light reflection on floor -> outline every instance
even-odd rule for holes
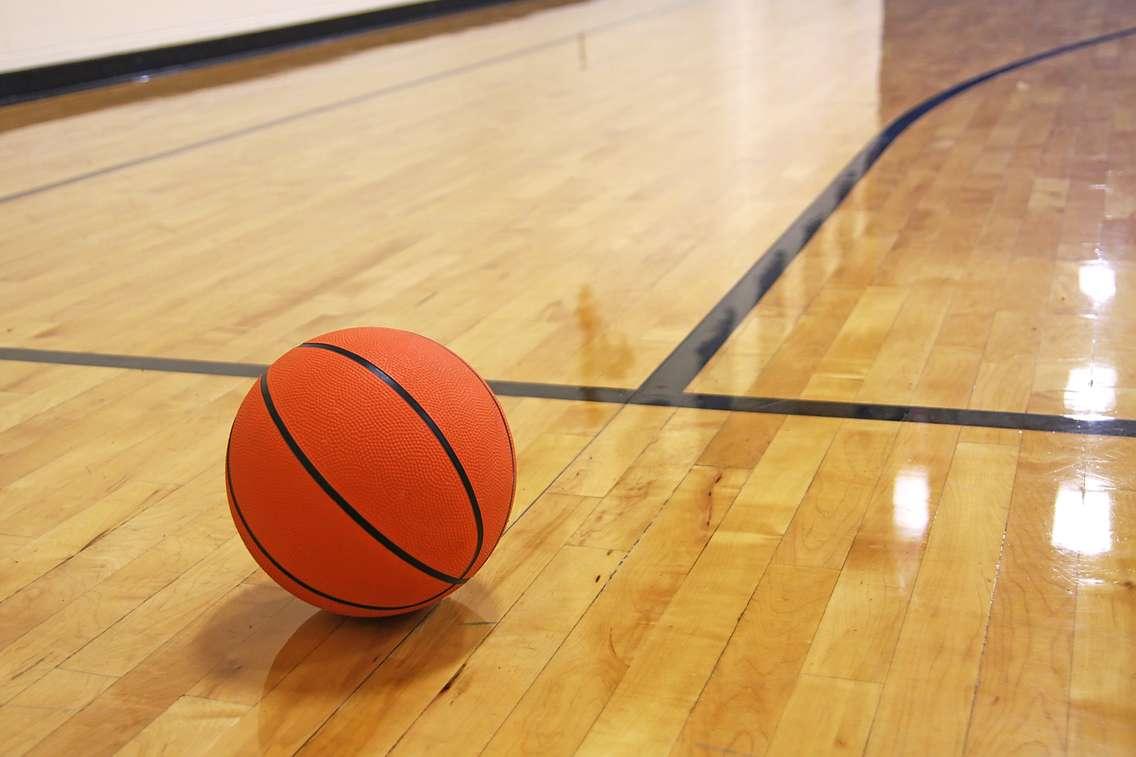
[[[1111,516],[1112,510],[1112,498],[1110,490],[1082,488],[1079,482],[1061,484],[1055,499],[1051,543],[1057,548],[1085,555],[1098,555],[1109,551],[1112,546]]]
[[[919,466],[903,468],[896,476],[893,495],[894,521],[900,534],[904,537],[913,540],[922,540],[928,524],[930,487],[926,468]]]

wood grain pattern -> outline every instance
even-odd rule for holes
[[[802,675],[790,698],[769,751],[770,755],[819,754],[860,754],[867,739],[876,709],[880,686],[876,684]]]
[[[766,752],[801,670],[810,642],[838,575],[835,571],[809,567],[774,565],[769,567],[683,728],[676,751],[685,754],[732,751],[759,754]]]
[[[1136,439],[503,396],[518,458],[517,496],[507,533],[482,571],[434,609],[371,623],[315,612],[259,572],[232,529],[222,477],[225,435],[249,379],[0,361],[0,753],[8,754],[745,754],[1133,754],[1136,745]],[[745,2],[740,0],[536,0],[0,110],[0,342],[3,346],[261,362],[322,331],[369,322],[414,330],[443,341],[489,378],[636,389],[856,152],[889,121],[944,87],[1019,57],[1136,23],[1136,5],[1112,0]],[[728,339],[688,388],[697,392],[1136,418],[1136,37],[1053,58],[989,81],[933,109],[897,138]]]
[[[1024,69],[965,94],[929,113],[918,126],[901,135],[692,384],[696,391],[846,401],[861,401],[1045,413],[1132,416],[1134,405],[1130,348],[1101,350],[1094,345],[1132,328],[1132,216],[1129,172],[1112,165],[1110,147],[1130,155],[1130,132],[1110,114],[1126,111],[1133,75],[1115,62],[1131,53],[1128,43],[1100,52],[1085,52]],[[943,68],[960,65],[942,49],[907,35],[895,47],[921,56],[936,48]],[[964,5],[940,12],[952,21],[965,14]],[[1054,19],[1060,11],[1048,4],[1038,13]],[[918,73],[896,74],[895,80],[918,80]]]
[[[1079,451],[1048,436],[1031,434],[1024,438],[1010,509],[1006,540],[993,603],[974,708],[969,729],[967,751],[976,754],[1003,754],[1021,751],[1060,753],[1068,742],[1068,707],[1077,590],[1078,556],[1062,533],[1073,513],[1085,509],[1084,495],[1076,479],[1070,480],[1070,473],[1078,468]]]
[[[498,731],[487,748],[493,752],[543,751],[556,753],[574,750],[582,741],[631,666],[651,628],[659,621],[736,497],[746,471],[694,467],[672,496],[662,514],[652,523],[595,604],[586,613]]]
[[[984,641],[1018,455],[1017,450],[999,446],[962,443],[958,444],[920,568],[868,742],[867,754],[887,754],[924,750],[936,753],[961,753],[970,717]]]

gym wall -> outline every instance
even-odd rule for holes
[[[399,5],[414,4],[408,0],[192,0],[154,0],[3,0],[0,4],[0,72],[12,71],[227,36]]]

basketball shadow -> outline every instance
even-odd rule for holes
[[[315,609],[280,645],[264,677],[257,726],[259,746],[263,750],[291,743],[306,716],[313,716],[322,722],[350,698],[356,709],[349,716],[354,736],[380,730],[391,701],[412,691],[428,691],[423,706],[447,685],[466,658],[494,626],[485,613],[487,594],[468,584],[461,598],[447,598],[434,607],[401,616],[370,619],[348,618]]]

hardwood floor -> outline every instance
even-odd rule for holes
[[[315,611],[275,585],[247,554],[225,506],[224,439],[250,378],[36,362],[0,358],[0,754],[969,754],[1132,754],[1136,749],[1136,436],[1038,432],[998,423],[955,425],[717,410],[663,403],[593,401],[501,396],[516,442],[519,477],[511,525],[483,571],[435,608],[394,619],[359,621]],[[1025,56],[1136,24],[1136,6],[1117,0],[940,4],[922,0],[781,3],[600,1],[522,4],[0,110],[0,347],[263,363],[318,332],[365,322],[413,329],[446,343],[493,380],[636,389],[851,158],[894,117],[959,81]],[[705,354],[691,392],[1136,420],[1136,35],[1039,61],[941,103],[899,136],[716,354]]]
[[[1136,59],[1136,45],[1130,39],[1050,59],[967,92],[931,113],[922,123],[900,137],[691,386],[692,390],[732,394],[925,405],[1096,417],[1136,417],[1136,353],[1129,337],[1136,328],[1136,310],[1129,296],[1136,284],[1136,227],[1133,223],[1136,131],[1126,114],[1136,105],[1136,79],[1126,61]]]

